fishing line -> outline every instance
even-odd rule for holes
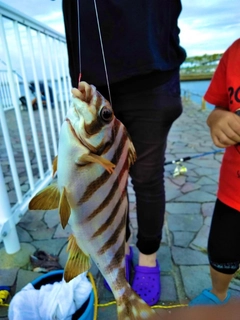
[[[108,90],[110,103],[112,107],[112,102],[110,90],[109,80],[108,73],[107,69],[105,56],[103,44],[100,25],[99,18],[99,16],[97,7],[96,0],[93,0],[94,2],[95,11],[97,23],[99,35],[101,48],[103,60],[104,67],[106,79]]]
[[[153,309],[169,309],[183,307],[188,307],[188,304],[175,304],[171,305],[172,304],[168,305],[155,305],[150,307]],[[116,301],[112,301],[107,303],[101,304],[96,305],[99,307],[106,307],[116,304]]]
[[[106,79],[109,97],[110,103],[112,107],[112,102],[110,88],[109,79],[106,62],[105,55],[102,38],[98,12],[96,0],[93,0],[94,4],[95,11],[97,23],[98,30],[100,42],[101,49],[103,61],[104,68]],[[81,35],[80,16],[80,1],[81,0],[77,1],[77,6],[78,26],[78,51],[79,69],[79,77],[78,82],[80,82],[82,73],[81,45]]]
[[[81,57],[81,37],[80,20],[80,0],[78,0],[77,3],[77,10],[78,22],[77,20],[78,24],[78,52],[79,68],[79,74],[78,83],[80,82],[81,78],[82,67],[81,64],[82,64]]]

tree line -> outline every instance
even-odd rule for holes
[[[221,57],[222,57],[222,53],[216,53],[214,54],[206,54],[199,56],[197,56],[187,57],[185,61],[182,65],[180,70],[182,76],[189,74],[190,75],[196,74],[200,74],[204,75],[208,74],[208,77],[212,77],[211,76],[214,72],[218,64]]]

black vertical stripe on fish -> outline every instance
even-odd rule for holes
[[[102,148],[99,144],[98,149],[100,152],[99,154],[103,155],[107,153],[115,143],[115,140],[117,136],[119,129],[121,126],[121,125],[120,121],[115,118],[114,119],[114,123],[112,127],[111,134],[111,139],[112,140],[108,141]],[[124,129],[123,127],[120,129],[124,130],[122,133],[122,135],[127,135],[127,134]]]
[[[105,232],[113,222],[118,212],[123,200],[126,195],[126,192],[123,192],[122,195],[118,201],[110,214],[108,218],[100,228],[93,234],[91,238],[93,239],[99,236]]]
[[[126,275],[125,268],[117,266],[116,267],[118,270],[116,278],[113,283],[113,285],[118,289],[116,290],[120,290],[124,288],[125,288],[125,290],[127,289],[125,284],[123,283],[122,279],[126,277]]]
[[[87,138],[91,137],[91,136],[95,135],[100,132],[102,128],[105,124],[103,124],[103,123],[98,117],[90,123],[88,124],[85,123],[84,125],[86,133],[87,133]]]
[[[97,153],[97,149],[91,145],[89,143],[88,145],[86,141],[83,143],[80,139],[73,127],[71,123],[70,119],[66,118],[66,123],[67,121],[70,130],[75,138],[82,144],[82,143],[92,152]]]
[[[94,120],[90,123],[85,123],[84,128],[89,137],[96,134],[100,132],[103,126],[104,128],[105,124],[101,119],[98,114],[101,107],[105,107],[112,111],[113,114],[113,111],[108,101],[105,99],[96,91],[96,96],[91,100],[89,105],[91,105],[91,103],[92,101],[96,111],[96,116]]]
[[[101,155],[103,155],[107,153],[116,142],[115,140],[117,136],[118,132],[121,126],[122,132],[122,136],[126,135],[124,136],[129,139],[129,137],[127,133],[123,127],[121,123],[118,119],[114,118],[114,122],[112,126],[111,133],[111,139],[108,139],[110,140],[106,142],[102,141],[98,144],[100,145],[95,146],[96,152],[96,154]]]
[[[106,266],[105,271],[106,274],[110,274],[113,270],[119,267],[119,263],[122,263],[122,261],[119,261],[119,257],[121,257],[122,255],[122,249],[124,252],[125,246],[125,238],[124,240],[121,244],[118,249],[115,253],[115,254],[112,258],[109,264],[109,265]],[[123,260],[124,258],[125,260],[125,255],[123,255]],[[125,274],[124,275],[125,277]]]
[[[91,213],[89,215],[86,219],[85,222],[89,222],[97,216],[99,212],[101,212],[111,201],[119,187],[120,182],[122,178],[126,171],[126,166],[127,158],[121,170],[118,175],[117,179],[114,182],[111,189],[106,197],[98,207]],[[126,182],[127,184],[127,181]]]
[[[125,229],[126,225],[126,214],[127,213],[123,214],[123,215],[119,224],[114,231],[110,237],[101,248],[97,251],[97,255],[102,255],[117,242],[119,236],[124,229]]]
[[[113,145],[118,134],[120,127],[122,131],[122,135],[127,135],[127,131],[126,133],[125,129],[120,121],[119,121],[115,116],[114,121],[112,128],[112,136],[113,140],[112,143]]]
[[[80,205],[88,201],[99,187],[105,183],[110,177],[109,173],[106,171],[104,171],[101,176],[98,177],[88,185],[83,195],[79,201],[78,200],[78,205]],[[117,160],[119,160],[119,154],[123,154],[122,153],[125,146],[126,140],[127,142],[127,137],[125,136],[123,140],[122,138],[111,160],[109,160],[117,166]],[[122,177],[122,176],[127,169],[126,166],[126,161],[123,166],[123,168],[120,173],[120,177]],[[123,171],[124,169],[124,172],[121,172]]]
[[[121,267],[117,266],[115,267],[118,268],[118,272],[116,278],[114,282],[115,288],[116,286],[118,290],[122,290],[121,289],[126,287],[126,286],[122,281],[122,279],[126,276],[125,267]]]
[[[125,239],[122,244],[119,247],[115,254],[112,258],[109,264],[104,270],[106,274],[110,274],[113,272],[117,272],[115,280],[114,279],[113,284],[118,290],[122,290],[120,289],[124,288],[127,290],[125,283],[121,280],[126,277],[125,276],[126,272],[124,267],[121,267],[123,260],[125,260],[125,253],[124,256],[122,251],[123,251],[125,247]],[[119,260],[120,257],[122,257],[122,260]],[[131,291],[130,289],[129,287],[129,291]]]
[[[109,172],[105,170],[104,171],[98,178],[97,178],[89,184],[80,200],[78,201],[77,205],[81,205],[89,200],[96,191],[110,178]]]

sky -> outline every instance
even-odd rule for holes
[[[181,45],[185,48],[189,57],[198,55],[218,53],[223,53],[231,43],[240,37],[239,0],[182,0],[182,4],[183,8],[178,23],[181,31],[180,36]],[[63,34],[64,34],[64,27],[62,13],[62,0],[0,0],[0,4],[2,2],[45,24]],[[128,0],[131,1],[138,1],[136,0]]]

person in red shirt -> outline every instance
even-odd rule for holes
[[[215,109],[211,112],[207,120],[213,142],[218,147],[226,148],[222,161],[220,172],[218,192],[212,219],[208,242],[208,254],[212,284],[212,288],[203,290],[201,294],[192,300],[189,306],[209,304],[224,304],[228,302],[230,298],[230,294],[228,288],[235,272],[239,269],[240,261],[240,197],[239,193],[240,189],[240,97],[240,39],[237,39],[224,53],[215,72],[209,87],[204,97],[207,102],[215,105]]]

